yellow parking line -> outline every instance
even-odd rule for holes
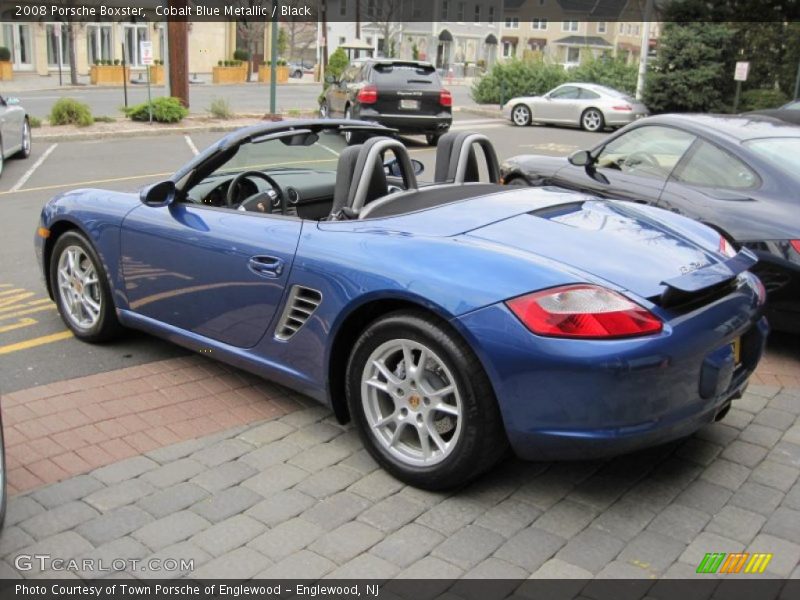
[[[10,354],[14,352],[31,348],[71,338],[74,335],[69,331],[63,331],[61,332],[31,339],[16,343],[0,346],[0,355]]]
[[[48,298],[43,299],[32,300],[20,305],[14,305],[0,308],[0,314],[19,309],[44,304],[54,304],[53,301]]]
[[[34,319],[30,318],[22,318],[17,323],[10,325],[0,326],[0,333],[4,333],[10,331],[37,324],[39,322]]]
[[[13,313],[7,314],[0,314],[0,321],[21,316],[43,311],[52,310],[56,308],[55,304],[51,302],[51,305],[45,306],[41,306],[33,308],[22,310]]]

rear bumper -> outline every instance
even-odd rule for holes
[[[606,125],[613,126],[623,126],[631,123],[639,119],[647,117],[649,113],[638,113],[631,111],[622,111],[604,110],[604,116]]]
[[[403,114],[385,114],[362,107],[358,113],[352,116],[357,119],[373,122],[395,129],[402,133],[447,133],[452,123],[452,114],[444,111],[435,115]]]
[[[502,303],[460,317],[492,381],[511,445],[520,457],[533,460],[576,459],[620,454],[687,436],[711,421],[745,388],[762,355],[768,331],[767,320],[761,317],[755,290],[750,285],[705,307],[667,321],[662,334],[629,340],[593,341],[544,338],[530,333]],[[741,363],[734,365],[733,341],[741,338]]]
[[[766,314],[772,329],[796,334],[800,333],[800,258],[787,242],[771,242],[758,245],[754,249],[759,259],[759,263],[753,268],[753,272],[760,278],[768,292]],[[758,246],[765,246],[764,250]]]

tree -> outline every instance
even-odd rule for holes
[[[645,100],[650,109],[657,112],[684,111],[710,112],[724,110],[732,85],[734,32],[726,24],[703,21],[693,22],[666,22],[662,32],[657,57],[648,76],[645,92]]]
[[[364,4],[366,8],[362,12],[371,27],[377,30],[384,41],[384,51],[388,57],[392,57],[396,46],[395,38],[401,32],[402,28],[401,24],[404,8],[404,0],[357,0],[357,4]]]

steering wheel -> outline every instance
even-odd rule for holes
[[[659,169],[661,166],[656,157],[650,153],[645,151],[636,151],[627,156],[623,162],[623,165],[629,169],[633,169],[641,165],[648,165]]]
[[[225,200],[227,206],[233,208],[236,204],[236,194],[243,179],[250,177],[263,179],[271,188],[265,191],[260,191],[239,202],[237,208],[238,210],[270,213],[274,213],[275,202],[278,198],[280,201],[280,210],[281,214],[285,214],[286,210],[286,202],[285,197],[278,183],[271,176],[259,171],[244,171],[235,176],[231,181],[228,187]]]

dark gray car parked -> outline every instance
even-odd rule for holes
[[[754,269],[768,291],[768,316],[772,328],[800,333],[800,175],[800,127],[770,117],[707,115],[661,115],[640,120],[618,131],[590,150],[576,152],[568,158],[533,155],[514,156],[501,166],[502,182],[512,185],[552,185],[606,197],[653,205],[694,218],[718,230],[726,242],[738,247],[745,246],[756,252],[760,260]]]

